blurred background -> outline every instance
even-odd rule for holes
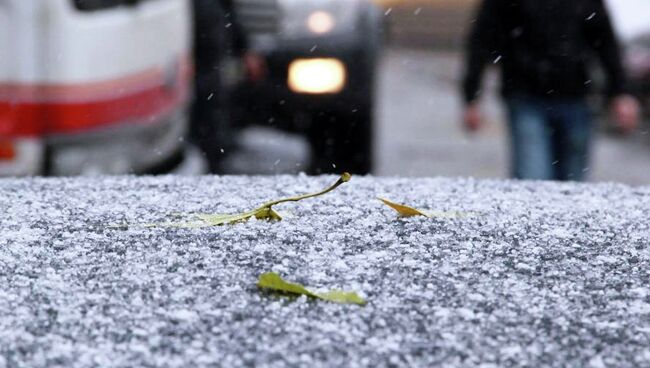
[[[473,135],[462,130],[460,87],[464,40],[474,18],[478,0],[228,0],[0,0],[0,111],[0,176],[55,175],[144,174],[254,174],[351,172],[387,176],[471,176],[481,178],[508,178],[508,146],[496,72],[489,72],[483,104],[487,117],[486,128]],[[650,3],[646,0],[614,0],[608,2],[623,47],[626,70],[644,109],[644,120],[636,132],[624,137],[608,127],[606,113],[595,96],[594,105],[599,123],[589,175],[591,181],[615,181],[638,185],[650,185]]]

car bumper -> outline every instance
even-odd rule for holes
[[[72,175],[97,175],[157,173],[167,171],[166,168],[173,169],[175,163],[182,161],[184,143],[187,127],[187,117],[183,111],[179,111],[154,123],[128,124],[121,124],[113,127],[87,133],[57,136],[47,139],[46,144],[48,155],[45,172],[49,175],[65,176]]]

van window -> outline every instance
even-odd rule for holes
[[[78,10],[85,11],[93,11],[109,9],[124,5],[135,5],[145,0],[73,0],[74,5]]]

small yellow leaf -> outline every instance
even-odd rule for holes
[[[339,290],[334,290],[323,293],[318,293],[310,291],[301,284],[288,282],[284,280],[278,273],[268,272],[260,275],[257,286],[262,289],[266,289],[278,292],[299,295],[304,295],[313,298],[343,304],[350,304],[365,305],[366,301],[353,292],[346,292]]]
[[[287,282],[281,276],[276,273],[271,272],[267,272],[260,275],[257,285],[259,288],[268,289],[276,291],[289,293],[293,294],[304,295],[311,297],[317,298],[317,295],[311,292],[304,287],[300,284]]]
[[[365,305],[366,301],[355,293],[353,292],[347,292],[340,290],[332,290],[327,292],[319,294],[318,295],[319,298],[332,302],[343,304],[350,304]]]
[[[383,203],[397,211],[400,217],[406,217],[423,216],[429,218],[460,218],[469,217],[474,214],[466,212],[450,211],[446,212],[440,211],[426,211],[421,210],[401,204],[396,203],[382,198],[377,198]]]
[[[280,221],[282,220],[282,216],[280,215],[274,210],[270,207],[264,207],[257,210],[256,210],[255,214],[255,218],[259,220]]]
[[[430,217],[429,214],[423,212],[417,209],[404,205],[389,201],[389,200],[381,198],[377,198],[381,201],[388,206],[394,209],[402,217],[406,217],[421,216]]]
[[[248,213],[241,214],[235,214],[231,215],[225,214],[226,215],[214,214],[200,214],[194,216],[204,222],[206,226],[215,226],[227,224],[233,224],[239,222],[245,221],[252,216]]]
[[[347,172],[342,174],[340,178],[331,186],[319,192],[292,197],[282,199],[268,202],[257,208],[251,211],[237,214],[200,214],[190,215],[197,219],[196,221],[153,224],[147,224],[146,227],[169,227],[192,228],[197,228],[233,224],[246,221],[253,217],[259,220],[282,221],[282,216],[271,207],[286,202],[295,202],[323,195],[335,189],[342,184],[347,182],[351,179],[351,175]]]

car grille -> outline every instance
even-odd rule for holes
[[[279,25],[280,11],[276,0],[235,0],[235,7],[238,18],[242,24],[245,31],[250,35],[271,34],[276,34],[279,30]]]

